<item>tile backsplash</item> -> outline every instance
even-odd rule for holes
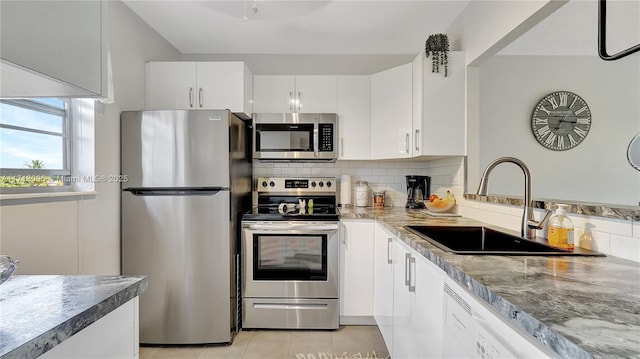
[[[404,206],[406,202],[406,175],[425,175],[431,177],[431,193],[444,194],[448,189],[458,198],[462,198],[464,191],[464,157],[452,157],[443,159],[429,161],[409,160],[382,160],[368,161],[339,160],[334,163],[266,163],[254,161],[254,178],[260,177],[315,176],[336,178],[339,203],[341,197],[339,180],[342,175],[351,175],[352,197],[355,193],[355,181],[367,181],[371,191],[386,191],[385,206]],[[350,203],[355,204],[353,197]]]
[[[464,157],[452,157],[443,159],[427,161],[411,160],[345,161],[337,161],[333,163],[261,163],[254,160],[254,178],[267,176],[282,177],[299,175],[303,176],[336,177],[336,189],[340,190],[340,175],[350,175],[353,187],[357,181],[368,181],[371,191],[386,190],[385,206],[404,206],[406,201],[406,175],[426,175],[431,177],[431,193],[443,194],[450,189],[457,199],[456,211],[465,217],[519,232],[522,215],[522,207],[473,201],[464,199],[465,167]],[[575,226],[576,245],[598,251],[606,254],[634,261],[640,263],[640,222],[586,215],[568,214]],[[536,218],[541,218],[543,210],[535,210]],[[546,237],[546,229],[538,232],[538,236]],[[352,187],[352,195],[356,194]],[[351,203],[355,204],[353,197]]]

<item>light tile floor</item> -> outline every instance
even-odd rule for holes
[[[377,326],[344,326],[334,331],[320,331],[298,330],[294,331],[282,330],[271,330],[241,331],[230,346],[218,345],[175,347],[140,347],[140,359],[157,359],[164,358],[189,359],[300,359],[295,354],[304,354],[303,359],[322,358],[321,353],[334,353],[339,358],[352,358],[359,353],[364,359],[375,351],[376,358],[387,358],[388,352]]]

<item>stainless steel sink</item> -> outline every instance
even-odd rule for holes
[[[481,255],[530,255],[553,256],[606,256],[601,253],[576,247],[574,251],[569,251],[552,247],[542,242],[525,239],[521,237],[482,226],[429,226],[414,225],[403,227],[443,250],[458,254]]]

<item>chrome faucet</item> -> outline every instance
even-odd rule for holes
[[[505,162],[510,162],[520,167],[524,174],[525,179],[524,180],[525,189],[524,200],[524,208],[521,226],[521,237],[528,239],[535,239],[536,235],[536,230],[542,229],[552,213],[550,210],[547,210],[542,220],[538,222],[534,219],[533,209],[531,205],[531,175],[529,170],[525,163],[518,159],[513,157],[501,157],[488,164],[482,175],[480,183],[476,194],[482,196],[487,196],[488,177],[492,170],[498,165]]]

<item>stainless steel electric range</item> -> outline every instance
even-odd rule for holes
[[[242,328],[301,329],[337,329],[339,324],[339,288],[338,277],[339,255],[339,218],[336,208],[336,180],[329,177],[297,178],[259,178],[254,196],[254,207],[252,211],[243,215],[241,252],[242,258]]]

